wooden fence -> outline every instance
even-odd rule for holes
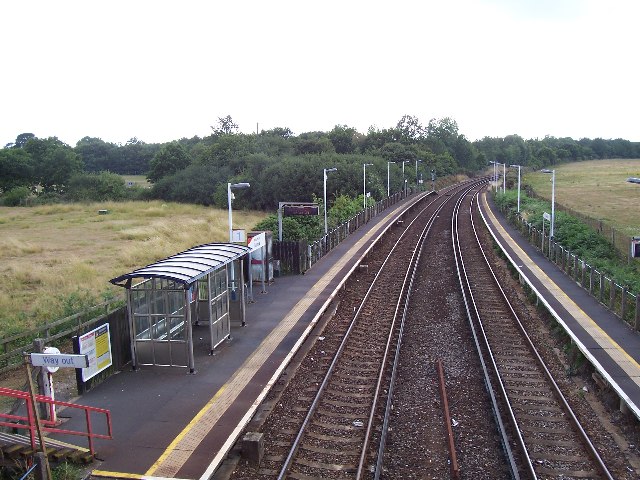
[[[0,340],[0,374],[22,365],[23,359],[23,353],[33,353],[33,339],[42,338],[47,345],[55,345],[74,335],[79,335],[88,330],[93,326],[106,321],[110,314],[119,309],[123,308],[121,298],[100,304],[67,317],[51,322],[46,323],[34,329],[9,337]]]

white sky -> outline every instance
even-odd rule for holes
[[[433,0],[213,1],[115,0],[105,1],[3,0],[0,4],[0,52],[4,61],[0,77],[0,147],[27,131],[39,137],[56,136],[72,146],[85,135],[123,143],[135,136],[146,142],[164,142],[186,137],[209,135],[218,118],[230,115],[244,133],[287,126],[296,134],[313,130],[329,131],[337,124],[345,124],[365,134],[369,127],[390,128],[405,114],[418,117],[425,127],[431,118],[452,117],[469,140],[518,134],[525,138],[551,136],[622,138],[640,142],[637,114],[640,110],[640,73],[638,25],[640,3],[636,0]]]

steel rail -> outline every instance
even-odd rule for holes
[[[464,265],[462,261],[462,251],[460,237],[458,227],[458,221],[460,210],[460,206],[464,198],[472,189],[469,189],[464,195],[460,196],[457,202],[451,219],[452,235],[452,245],[458,278],[467,318],[471,331],[473,339],[480,362],[487,391],[489,395],[492,408],[498,431],[505,454],[507,458],[513,480],[519,480],[520,478],[515,459],[509,441],[509,437],[502,419],[503,416],[495,394],[488,367],[485,361],[480,342],[478,333],[474,324],[471,307],[475,307],[473,300],[470,296],[470,289]],[[513,412],[509,412],[514,421]]]
[[[357,480],[361,478],[364,470],[369,442],[373,428],[375,412],[384,375],[385,366],[394,332],[394,327],[397,320],[401,304],[402,302],[402,314],[392,368],[391,378],[387,395],[387,401],[385,406],[381,438],[376,461],[375,478],[378,479],[382,470],[382,463],[389,418],[390,407],[393,396],[394,383],[397,373],[398,362],[409,304],[410,297],[427,235],[428,235],[439,213],[449,201],[449,198],[444,198],[442,202],[431,216],[421,233],[416,243],[417,247],[414,251],[405,276],[389,335],[385,352],[381,366],[366,433],[356,476]]]
[[[318,390],[301,426],[285,461],[278,476],[279,480],[284,479],[288,473],[296,454],[302,438],[316,409],[334,371],[344,349],[366,303],[374,289],[382,272],[402,240],[404,240],[407,233],[411,227],[420,217],[423,212],[430,207],[432,203],[441,197],[436,197],[423,208],[405,228],[402,233],[396,241],[374,277],[350,323]],[[400,216],[406,213],[408,209],[403,211]],[[399,295],[398,302],[402,301]],[[423,199],[428,197],[424,196]]]
[[[438,358],[436,365],[443,409],[443,414],[447,436],[447,440],[449,451],[451,465],[450,466],[452,478],[456,479],[460,479],[460,470],[458,465],[451,419],[443,366],[442,361]]]
[[[520,332],[525,340],[527,346],[534,357],[551,387],[556,398],[562,405],[569,417],[570,421],[581,439],[589,454],[602,474],[609,480],[613,480],[613,477],[604,463],[597,450],[582,427],[580,423],[572,409],[535,346],[514,309],[495,274],[487,257],[478,235],[477,229],[473,220],[472,210],[474,205],[478,205],[477,198],[480,193],[476,192],[474,200],[471,205],[470,212],[471,223],[476,241],[483,258],[495,283],[507,305]],[[488,352],[496,369],[496,374],[503,389],[504,387],[487,338],[485,334],[485,340]],[[532,463],[527,453],[527,461],[533,470]],[[527,452],[526,443],[523,444],[525,455]],[[524,442],[520,435],[520,429],[516,428],[519,437]],[[476,308],[477,319],[481,318]],[[507,395],[505,390],[505,398],[509,404]],[[517,422],[514,415],[515,426]],[[534,478],[538,478],[534,472]],[[476,307],[474,299],[474,309]],[[481,329],[482,325],[480,321]]]

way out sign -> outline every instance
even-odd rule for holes
[[[89,364],[88,356],[79,354],[62,354],[30,353],[31,360],[31,364],[35,366],[55,368],[55,367],[64,368],[87,368]]]

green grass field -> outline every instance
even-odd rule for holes
[[[65,310],[78,304],[99,303],[107,292],[122,296],[122,289],[111,285],[107,280],[199,244],[228,241],[228,211],[193,205],[151,202],[104,203],[52,205],[33,207],[0,207],[0,336],[30,328],[41,322],[59,319]],[[234,228],[250,230],[267,215],[262,212],[233,211]],[[98,211],[104,209],[110,212],[99,216]]]
[[[127,184],[130,182],[134,185],[139,187],[146,188],[150,187],[151,185],[147,180],[146,176],[142,175],[122,175],[122,176],[124,180]]]
[[[640,159],[632,160],[599,160],[571,163],[557,166],[555,178],[555,195],[557,203],[586,215],[596,220],[600,220],[628,236],[640,236],[640,185],[625,181],[630,177],[640,177]],[[552,187],[551,175],[537,171],[524,174],[521,183],[530,185],[536,193],[550,200]],[[510,179],[514,174],[515,169],[510,169]]]

